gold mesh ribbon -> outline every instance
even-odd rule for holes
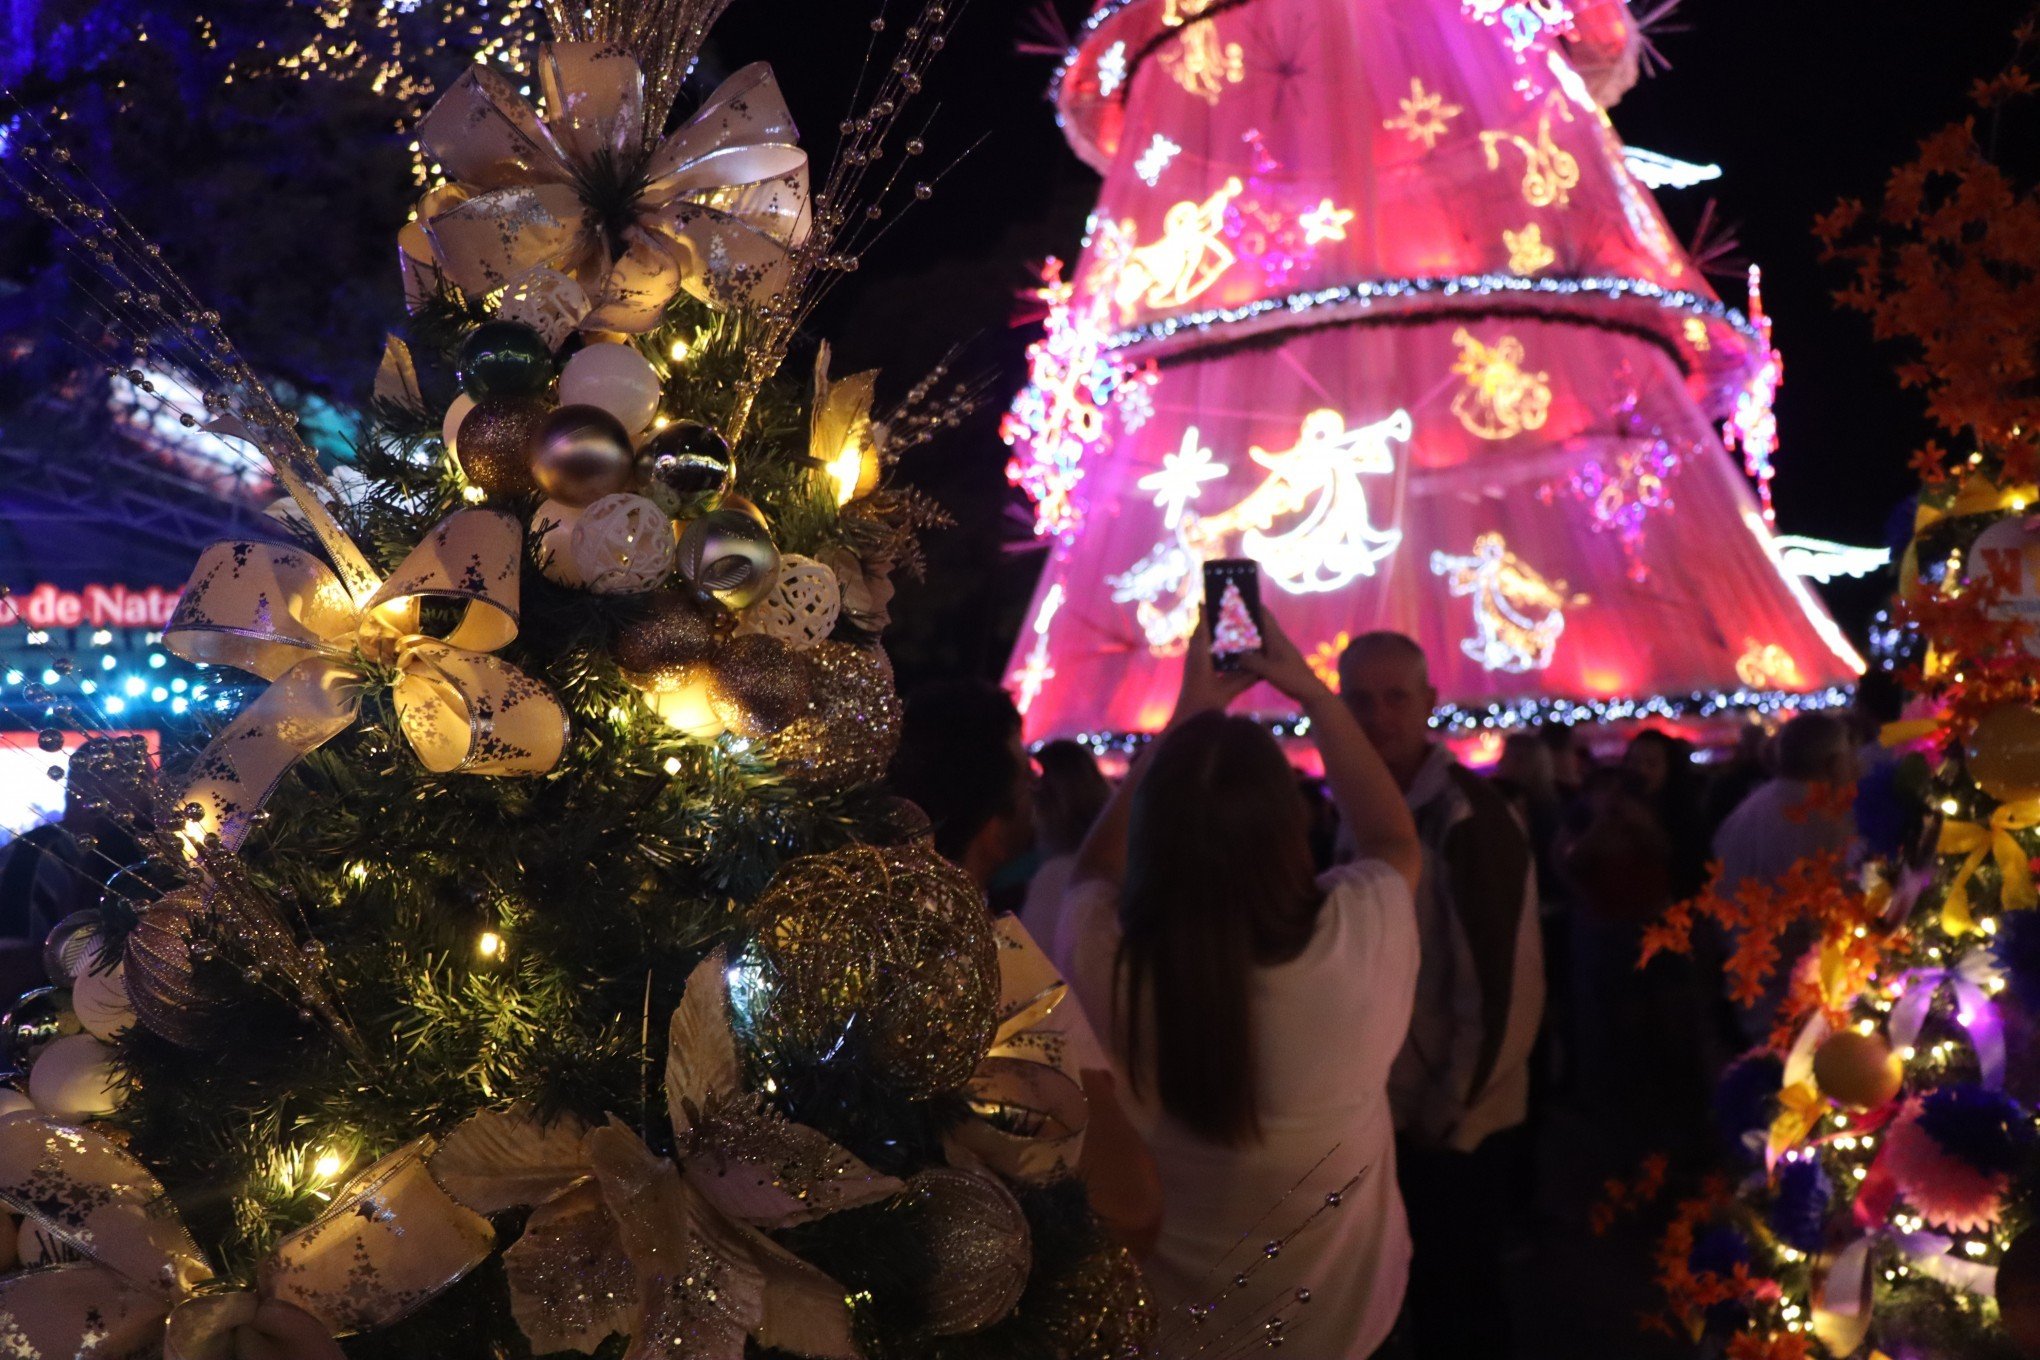
[[[565,748],[566,712],[544,685],[491,654],[516,637],[521,531],[514,518],[478,508],[449,515],[361,602],[332,569],[303,548],[262,542],[216,543],[201,556],[164,638],[167,649],[188,660],[248,671],[272,684],[204,749],[178,800],[185,839],[196,845],[215,833],[230,851],[245,839],[257,811],[292,764],[353,725],[372,684],[390,686],[401,729],[420,761],[433,773],[536,774],[551,769]],[[422,606],[433,598],[464,604],[459,623],[443,639],[419,632]]]
[[[731,76],[681,128],[648,147],[644,77],[636,61],[616,47],[570,41],[546,46],[538,63],[546,112],[541,115],[508,77],[482,65],[473,66],[441,97],[419,126],[420,140],[451,181],[428,192],[402,245],[407,293],[414,305],[444,277],[474,298],[519,285],[543,271],[563,272],[578,284],[587,302],[582,327],[635,333],[652,329],[681,290],[719,307],[771,298],[789,280],[789,251],[806,239],[811,226],[807,158],[769,66],[754,63]],[[620,230],[621,254],[613,253],[602,206],[586,198],[591,184],[633,185]]]
[[[320,1220],[282,1240],[261,1266],[257,1290],[236,1289],[217,1280],[158,1181],[127,1152],[97,1133],[26,1112],[0,1117],[0,1199],[82,1256],[82,1261],[0,1277],[0,1354],[37,1356],[162,1354],[166,1360],[232,1360],[246,1354],[289,1354],[296,1360],[344,1360],[334,1336],[394,1323],[459,1279],[487,1256],[494,1237],[488,1223],[450,1200],[423,1171],[427,1140],[402,1148],[343,1189]]]

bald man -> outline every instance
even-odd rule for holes
[[[1416,898],[1422,951],[1414,1017],[1388,1084],[1397,1129],[1399,1175],[1414,1244],[1409,1303],[1419,1357],[1507,1354],[1507,1306],[1501,1291],[1500,1239],[1516,1173],[1517,1139],[1501,1136],[1521,1127],[1527,1115],[1531,1054],[1542,1015],[1544,988],[1533,857],[1526,835],[1503,798],[1433,741],[1429,722],[1438,700],[1421,647],[1405,635],[1378,631],[1353,640],[1339,660],[1340,694],[1403,789],[1423,843],[1424,861]]]

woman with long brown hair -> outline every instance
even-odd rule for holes
[[[1422,855],[1402,794],[1348,711],[1314,674],[1271,617],[1262,620],[1268,653],[1244,658],[1241,673],[1214,670],[1204,628],[1190,644],[1176,716],[1115,795],[1084,844],[1067,910],[1076,988],[1088,1014],[1111,1017],[1114,1055],[1136,1122],[1158,1159],[1164,1188],[1163,1224],[1147,1273],[1159,1300],[1173,1309],[1206,1305],[1226,1293],[1233,1323],[1286,1304],[1300,1353],[1365,1360],[1392,1332],[1407,1276],[1409,1241],[1398,1194],[1385,1079],[1409,1022],[1419,955],[1412,892]],[[1286,758],[1265,727],[1223,709],[1257,680],[1269,683],[1302,706],[1340,811],[1359,836],[1359,861],[1319,877],[1310,851],[1308,811]],[[1264,1246],[1319,1207],[1324,1210],[1271,1257]],[[1260,1264],[1236,1287],[1241,1245]]]

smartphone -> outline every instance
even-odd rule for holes
[[[1261,610],[1258,563],[1245,559],[1220,559],[1204,563],[1204,615],[1211,629],[1211,652],[1214,668],[1223,671],[1237,670],[1241,655],[1266,652],[1261,629]]]

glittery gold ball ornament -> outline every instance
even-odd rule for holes
[[[467,479],[493,497],[514,498],[529,496],[535,489],[530,469],[529,446],[554,409],[545,398],[512,396],[479,400],[460,422],[455,440],[456,460]]]
[[[852,1036],[865,1046],[867,1059],[892,1084],[912,1095],[929,1097],[966,1082],[990,1044],[1000,986],[996,943],[980,893],[971,879],[924,842],[890,847],[856,846],[788,861],[749,911],[753,939],[738,970],[745,983],[735,993],[743,1026],[769,1062],[779,1053],[820,1057]]]
[[[569,505],[587,506],[605,496],[622,492],[630,484],[632,457],[629,436],[617,419],[605,410],[589,405],[562,406],[551,413],[533,437],[529,449],[531,477],[546,494]]]
[[[927,1331],[936,1335],[959,1335],[980,1331],[1010,1314],[1024,1292],[1033,1262],[1030,1225],[1016,1200],[994,1176],[978,1171],[937,1165],[911,1176],[902,1197],[937,1268],[922,1301]]]
[[[680,669],[708,660],[734,627],[733,617],[681,590],[660,590],[645,595],[635,612],[618,624],[611,645],[611,656],[638,688],[662,689],[679,678]]]
[[[875,782],[884,775],[898,742],[902,710],[884,653],[877,648],[823,641],[803,654],[813,682],[809,709],[774,738],[773,749],[782,772],[820,789],[842,789]]]
[[[708,661],[713,677],[709,692],[710,705],[728,730],[747,738],[768,737],[788,727],[806,712],[812,692],[812,675],[801,654],[774,638],[754,634],[734,636]]]
[[[1904,1081],[1904,1065],[1883,1036],[1842,1029],[1826,1038],[1815,1051],[1813,1067],[1815,1082],[1823,1094],[1848,1107],[1860,1110],[1884,1106],[1897,1096]]]
[[[1133,1255],[1121,1247],[1107,1247],[1055,1281],[1055,1288],[1038,1291],[1039,1310],[1031,1300],[1028,1309],[1057,1341],[1057,1353],[1071,1360],[1117,1360],[1145,1354],[1157,1333],[1158,1315]]]
[[[711,596],[731,610],[743,610],[765,597],[774,588],[780,568],[780,555],[761,514],[747,502],[733,506],[741,497],[726,497],[724,506],[684,525],[679,541],[679,568],[684,577],[705,595]]]

